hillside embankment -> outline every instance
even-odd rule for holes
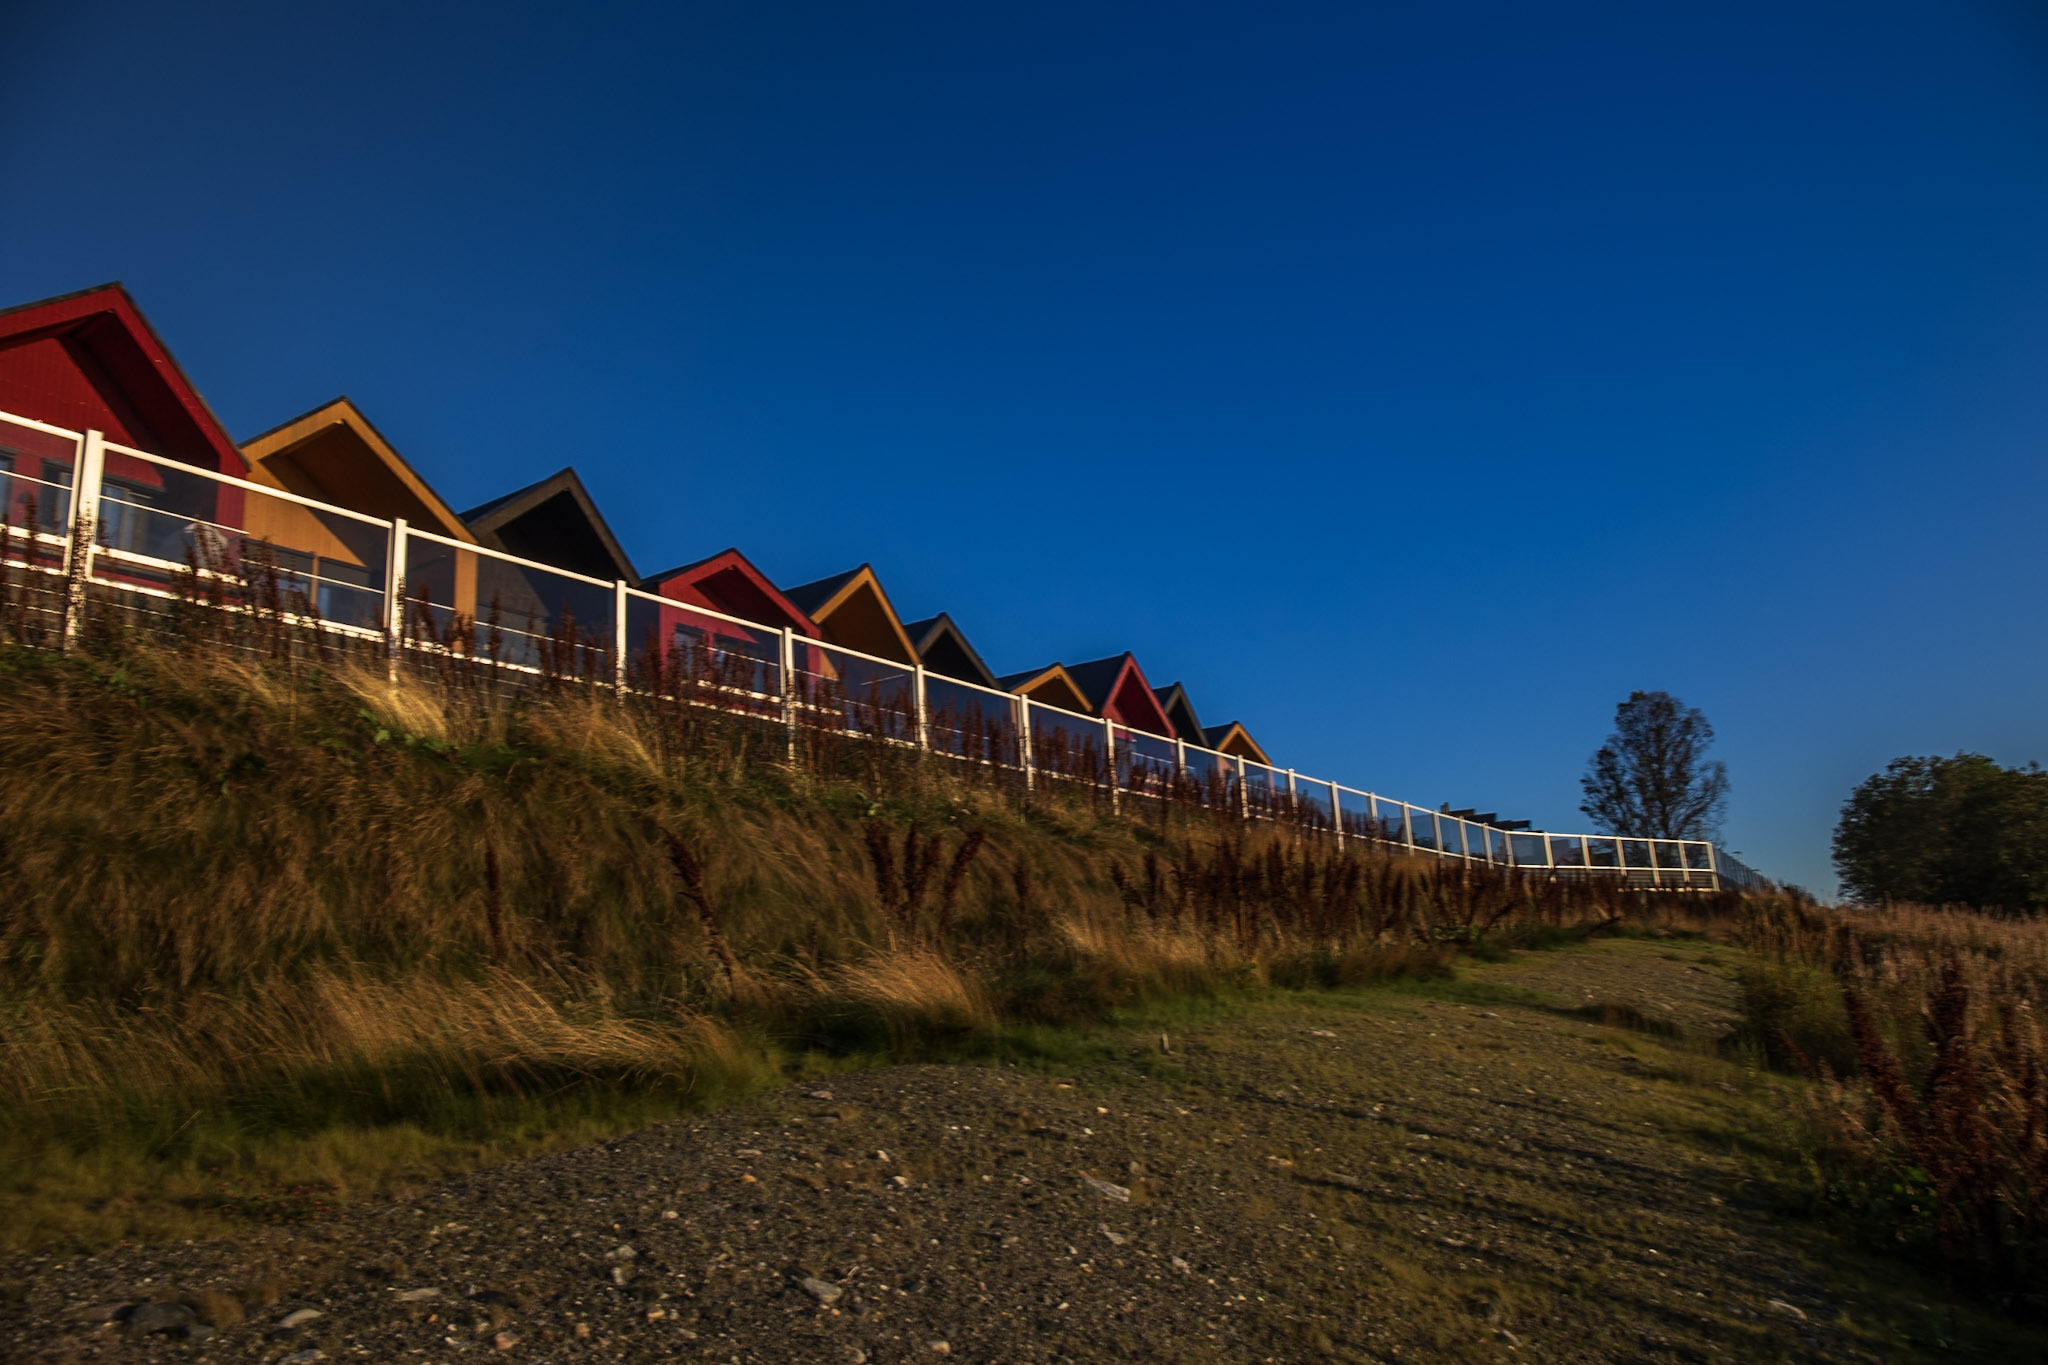
[[[2033,1359],[2037,1343],[1966,1305],[2037,1306],[2048,1140],[2034,1011],[2048,976],[2048,936],[2028,925],[1926,910],[1855,919],[1788,901],[1656,897],[1381,856],[1280,817],[1248,824],[1190,792],[1116,807],[1102,785],[1014,775],[848,737],[557,680],[512,689],[461,662],[393,684],[380,666],[201,631],[172,645],[97,632],[75,656],[0,648],[0,1296],[7,1352],[32,1358],[395,1358],[469,1350],[602,1358],[877,1359],[946,1353],[985,1359],[1908,1358],[1952,1348]],[[1908,1253],[1865,1266],[1855,1241]]]
[[[112,635],[71,657],[0,648],[0,1107],[0,1249],[200,1235],[282,1206],[377,1193],[441,1171],[610,1135],[846,1060],[985,1052],[998,1026],[1089,1021],[1145,1001],[1266,984],[1332,984],[1439,973],[1461,945],[1573,933],[1641,910],[1623,895],[1375,858],[1279,822],[1256,825],[1173,800],[1118,812],[1098,785],[1047,780],[1020,792],[1009,774],[832,733],[789,736],[776,723],[560,681],[516,691],[470,669],[391,685],[381,666],[264,650],[262,638],[152,643]]]
[[[12,1284],[0,1339],[11,1358],[109,1361],[448,1358],[757,1361],[1579,1361],[2041,1359],[2048,1339],[1956,1306],[1951,1292],[1786,1211],[1788,1080],[1722,1060],[1711,1045],[1736,1022],[1735,952],[1694,939],[1635,939],[1468,966],[1454,982],[1261,996],[1018,1040],[1015,1066],[892,1066],[801,1083],[635,1136],[423,1185],[402,1199],[197,1244],[11,1259],[0,1271]]]

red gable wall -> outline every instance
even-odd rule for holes
[[[183,462],[242,477],[248,473],[246,461],[120,285],[110,285],[0,313],[0,410],[75,430],[100,429],[113,441]]]
[[[1176,737],[1175,727],[1162,708],[1134,659],[1128,657],[1103,709],[1104,716],[1128,727],[1170,739]]]

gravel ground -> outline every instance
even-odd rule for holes
[[[1931,1321],[1955,1321],[1923,1285],[1778,1215],[1741,1150],[1769,1121],[1783,1083],[1747,1076],[1699,1050],[1732,1016],[1725,949],[1624,942],[1476,967],[1446,991],[1377,990],[1263,1001],[1152,1030],[1101,1035],[1067,1075],[993,1067],[901,1067],[842,1076],[618,1141],[449,1180],[400,1203],[354,1206],[333,1220],[210,1242],[0,1264],[0,1356],[27,1361],[433,1360],[980,1361],[1882,1360],[1919,1358]],[[1587,1004],[1623,1004],[1684,1031],[1674,1042],[1565,1013]]]

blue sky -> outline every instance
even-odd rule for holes
[[[998,671],[1134,649],[1156,683],[1184,679],[1207,720],[1244,719],[1284,764],[1422,803],[1472,804],[1577,829],[1578,774],[1631,688],[1671,690],[1712,718],[1734,783],[1727,842],[1766,872],[1831,890],[1827,837],[1849,788],[1897,754],[1979,749],[2009,763],[2048,759],[2048,536],[2048,20],[2027,0],[1746,4],[819,4],[158,6],[80,2],[1,8],[0,303],[124,279],[237,438],[347,392],[458,507],[574,463],[643,569],[738,545],[784,583],[871,561],[907,616],[951,610]]]

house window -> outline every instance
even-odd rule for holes
[[[101,483],[96,542],[104,547],[141,554],[153,553],[148,544],[153,520],[146,511],[155,502],[155,490],[106,477]]]
[[[42,464],[40,483],[27,480],[22,497],[34,496],[38,504],[41,529],[56,534],[66,534],[71,516],[71,490],[73,483],[73,468],[67,464],[59,465],[45,459]]]

